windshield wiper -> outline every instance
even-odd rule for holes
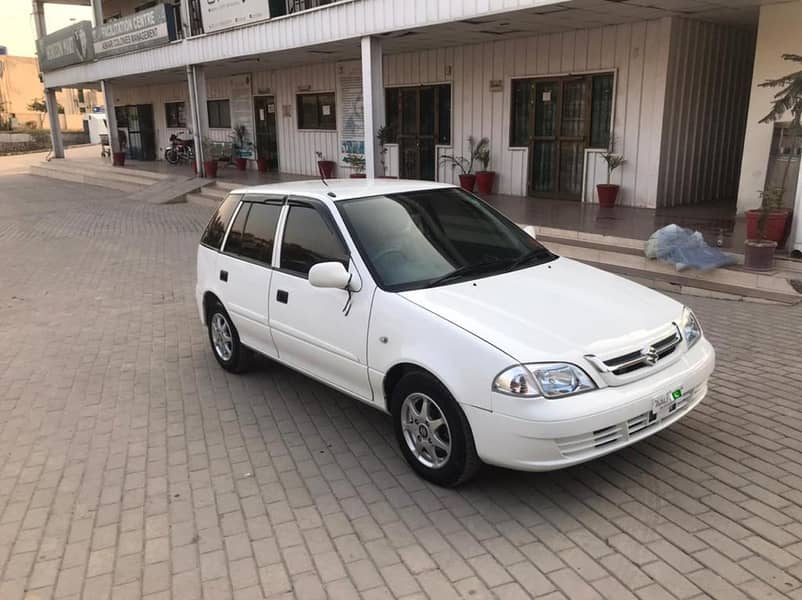
[[[464,265],[444,275],[429,282],[426,287],[434,287],[460,278],[466,276],[482,272],[490,268],[503,263],[505,261],[496,260],[478,263],[465,265]]]
[[[545,261],[554,258],[554,254],[552,253],[544,247],[540,247],[531,250],[513,261],[509,266],[511,270],[536,260],[543,260]]]

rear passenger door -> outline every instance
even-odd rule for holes
[[[281,196],[246,195],[235,216],[218,260],[221,299],[235,326],[243,344],[268,356],[276,357],[277,353],[268,325],[268,297],[272,274],[271,264],[273,258],[276,229],[284,200]]]

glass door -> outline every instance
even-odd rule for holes
[[[257,155],[258,158],[267,160],[269,170],[278,170],[278,148],[277,143],[276,108],[275,100],[273,96],[255,96],[254,101],[255,123],[255,132]]]
[[[450,145],[451,127],[451,106],[450,85],[443,85],[387,89],[387,123],[399,146],[399,177],[407,179],[436,180],[437,172],[437,161],[436,148],[437,144]]]

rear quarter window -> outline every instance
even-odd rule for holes
[[[208,224],[201,238],[201,244],[219,250],[225,235],[226,230],[233,214],[241,198],[241,195],[229,194],[217,209]]]

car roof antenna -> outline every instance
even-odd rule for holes
[[[323,184],[327,187],[329,187],[327,182],[325,176],[323,169],[319,164],[318,167],[320,178]]]

